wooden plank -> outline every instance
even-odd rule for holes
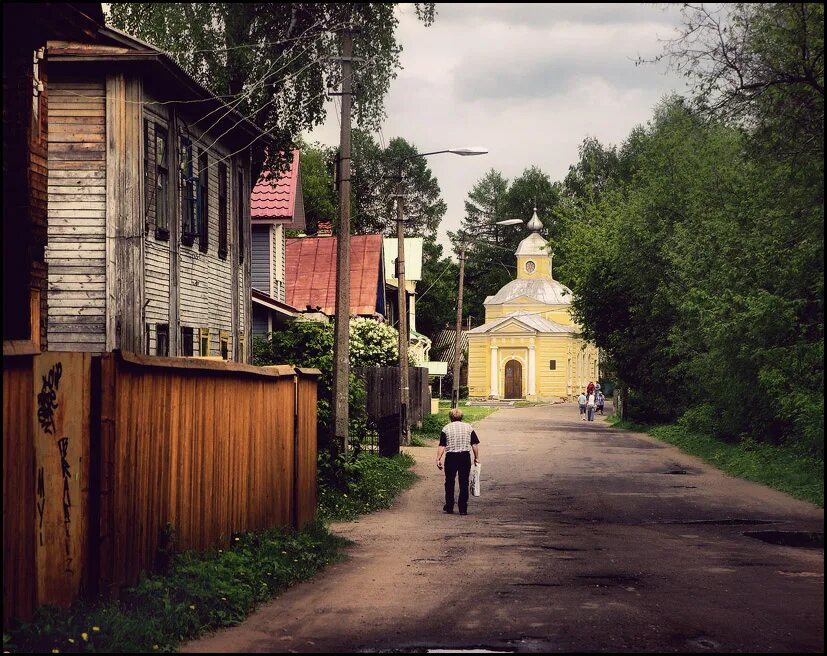
[[[3,385],[3,613],[4,625],[9,627],[12,617],[30,620],[36,604],[35,557],[36,475],[31,410],[33,399],[32,357],[13,356],[12,349],[7,350],[8,341],[4,340]]]
[[[101,186],[83,185],[81,190],[76,183],[75,185],[57,186],[52,185],[48,187],[48,199],[50,204],[54,204],[78,202],[93,202],[97,205],[105,205],[105,187]]]
[[[93,170],[88,168],[84,169],[70,170],[52,170],[50,167],[49,174],[49,184],[58,184],[62,185],[81,184],[81,185],[88,184],[87,179],[96,179],[105,180],[105,171]]]
[[[103,173],[105,170],[105,162],[103,159],[97,160],[69,160],[55,159],[54,161],[50,159],[49,168],[49,173],[50,179],[57,171],[71,172],[69,177],[82,177],[83,173],[99,172]],[[90,177],[105,177],[104,174],[99,176],[87,176]]]
[[[91,360],[89,354],[48,352],[38,356],[34,363],[33,396],[37,401],[31,409],[35,430],[36,493],[38,508],[38,523],[36,545],[37,602],[67,607],[79,592],[85,567],[86,541],[86,527],[85,500],[81,490],[88,486],[89,408],[89,392]]]

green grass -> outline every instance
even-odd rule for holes
[[[647,433],[663,441],[676,446],[686,453],[697,457],[732,476],[761,483],[824,508],[824,461],[800,453],[791,447],[780,447],[748,440],[735,443],[724,442],[712,436],[695,433],[678,424],[651,426],[642,425],[609,417],[609,422],[615,427]]]
[[[173,651],[178,643],[197,637],[203,632],[240,623],[258,605],[297,582],[309,578],[328,564],[340,560],[347,541],[331,534],[318,523],[300,532],[276,529],[234,537],[232,548],[204,553],[186,552],[175,557],[167,574],[146,576],[134,587],[125,592],[119,601],[103,601],[97,604],[78,601],[69,610],[46,607],[40,608],[32,622],[18,623],[4,630],[4,651],[45,653],[90,651],[107,653]]]
[[[362,452],[354,463],[347,465],[349,481],[347,485],[347,491],[321,485],[319,491],[319,518],[328,521],[343,521],[352,520],[362,514],[389,507],[397,495],[412,485],[418,478],[410,469],[414,463],[414,459],[409,455],[402,453],[390,458]]]
[[[440,401],[438,413],[424,417],[422,430],[411,430],[411,445],[420,447],[433,446],[433,442],[439,439],[440,433],[443,427],[450,422],[448,414],[451,406],[450,401]],[[463,413],[463,421],[473,424],[488,416],[498,409],[494,407],[478,406],[467,406],[464,401],[459,403]]]

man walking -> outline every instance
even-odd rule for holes
[[[460,490],[458,503],[460,515],[467,515],[467,508],[469,496],[469,478],[471,466],[470,451],[474,452],[474,464],[479,464],[479,439],[471,425],[461,421],[464,413],[458,408],[452,408],[449,413],[450,423],[445,426],[441,432],[437,456],[437,467],[442,471],[444,458],[445,480],[445,503],[443,511],[452,515],[454,507],[455,479],[458,473]]]

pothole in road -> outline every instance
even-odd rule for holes
[[[660,524],[691,525],[763,525],[777,523],[771,520],[742,518],[724,518],[722,519],[709,519],[687,520],[670,520],[654,522]]]
[[[662,474],[677,475],[688,475],[691,473],[687,471],[688,470],[675,468],[676,469],[671,469],[661,473],[664,473]]]
[[[824,534],[817,532],[789,531],[747,531],[742,534],[748,537],[754,538],[772,544],[783,546],[806,548],[824,548]]]
[[[638,586],[640,581],[639,577],[617,574],[585,574],[581,575],[577,575],[576,578],[595,585],[599,587],[620,586]]]

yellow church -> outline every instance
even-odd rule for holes
[[[468,331],[468,372],[469,398],[547,400],[575,398],[592,381],[598,381],[598,350],[594,345],[582,339],[570,313],[572,291],[552,278],[552,257],[547,242],[539,233],[542,226],[535,210],[528,226],[531,234],[521,241],[516,252],[517,277],[485,300],[485,324]]]

